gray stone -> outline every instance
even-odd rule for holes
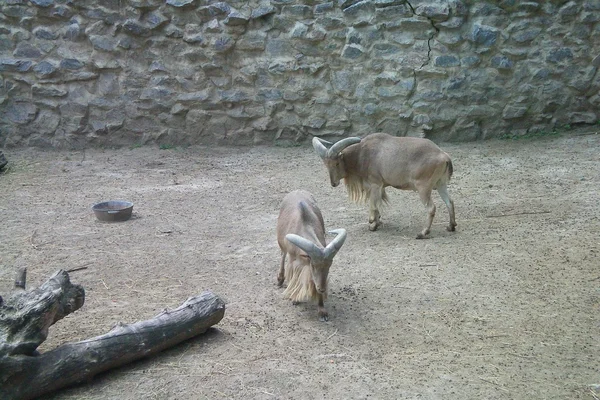
[[[137,21],[131,19],[127,19],[123,25],[123,27],[127,33],[129,33],[133,35],[138,36],[146,37],[151,35],[151,30],[149,27],[145,26]]]
[[[172,38],[183,38],[184,34],[183,30],[182,30],[175,26],[171,25],[168,25],[164,30],[166,36]]]
[[[332,2],[326,2],[324,3],[316,4],[314,7],[314,14],[325,14],[333,10],[334,8],[334,3]]]
[[[516,42],[521,43],[529,42],[534,39],[541,33],[542,29],[540,28],[533,28],[531,29],[518,32],[513,35],[513,38]]]
[[[217,90],[217,94],[219,101],[231,103],[239,103],[248,102],[251,98],[249,94],[245,91],[234,89],[229,90]]]
[[[179,7],[195,6],[195,4],[197,0],[166,0],[166,4],[170,5],[171,6],[181,8]]]
[[[507,105],[503,110],[502,114],[502,118],[506,120],[521,118],[522,117],[527,113],[528,109],[527,107],[514,105]]]
[[[573,54],[570,48],[564,47],[563,48],[559,48],[551,50],[549,52],[545,60],[551,63],[557,63],[565,60],[569,60],[573,59]]]
[[[512,69],[514,65],[514,64],[508,57],[500,55],[498,55],[491,58],[490,63],[491,66],[498,69]]]
[[[89,39],[92,45],[96,49],[106,51],[111,51],[115,49],[117,45],[117,39],[112,37],[103,36],[97,35],[89,35]]]
[[[63,97],[67,95],[68,91],[59,87],[42,85],[33,85],[31,89],[33,95],[43,97]]]
[[[12,122],[19,125],[24,125],[29,123],[35,119],[38,109],[34,104],[22,102],[12,102],[5,108],[5,114],[8,119]]]
[[[232,11],[227,17],[224,21],[223,23],[226,25],[231,26],[242,26],[247,24],[249,20],[249,18],[237,11]]]
[[[492,27],[477,24],[473,26],[472,35],[472,39],[474,43],[485,46],[492,46],[496,44],[499,34],[499,29]]]
[[[270,15],[274,14],[278,11],[275,7],[271,6],[262,6],[253,10],[252,11],[250,17],[252,19],[256,19],[263,18]]]
[[[303,19],[308,19],[312,18],[312,10],[310,6],[304,5],[289,5],[283,7],[281,12],[285,15],[289,15],[296,18]]]
[[[14,59],[0,58],[0,71],[15,72],[25,72],[29,71],[32,65],[32,61],[20,60]]]
[[[140,100],[163,100],[171,98],[173,96],[173,92],[169,89],[165,88],[153,87],[155,88],[149,88],[142,90],[140,96]]]
[[[436,21],[444,21],[448,19],[450,14],[449,8],[447,4],[433,3],[426,3],[418,6],[415,10],[415,15],[423,16],[429,19]]]
[[[294,26],[290,31],[290,38],[304,38],[308,32],[308,26],[300,22],[296,22]]]
[[[596,113],[592,112],[571,112],[573,113],[569,113],[569,119],[570,123],[577,124],[583,123],[588,124],[593,124],[597,123],[598,119],[598,115]]]
[[[598,11],[594,11],[590,12],[585,12],[581,13],[579,20],[583,23],[589,24],[591,23],[595,23],[599,21],[600,21],[600,12]]]
[[[361,45],[357,44],[348,44],[343,48],[342,53],[342,57],[348,59],[352,60],[356,60],[358,59],[364,54],[365,50]]]
[[[146,16],[146,22],[149,28],[152,29],[157,29],[169,23],[170,19],[164,15],[160,13],[155,11],[150,13]]]
[[[57,33],[46,27],[36,27],[33,31],[33,33],[37,38],[47,40],[54,40],[58,39],[59,35]]]
[[[459,28],[463,26],[465,21],[464,17],[453,16],[455,17],[451,17],[447,20],[442,22],[436,23],[436,26],[448,29],[454,29]]]
[[[53,7],[51,12],[51,16],[57,18],[67,19],[72,17],[74,13],[73,13],[72,9],[66,6],[56,6],[54,7]]]
[[[38,58],[42,56],[41,51],[36,47],[28,43],[18,43],[17,47],[13,53],[13,56],[17,57],[28,58]]]
[[[62,38],[71,41],[78,41],[83,39],[85,35],[84,34],[79,24],[70,24],[65,31]]]
[[[435,66],[444,67],[455,67],[460,65],[460,61],[459,60],[456,56],[452,55],[445,55],[443,56],[439,56],[435,58]]]
[[[52,0],[30,0],[31,3],[39,7],[49,7],[54,4],[54,1]]]
[[[84,67],[84,63],[76,59],[62,59],[60,63],[60,67],[61,69],[70,70],[78,70]]]
[[[274,101],[279,100],[283,98],[283,93],[280,89],[272,88],[266,88],[264,89],[259,89],[257,93],[257,99],[269,101]]]
[[[232,50],[235,45],[235,41],[230,37],[226,36],[222,36],[217,38],[216,39],[213,46],[214,50],[219,53],[224,53],[229,51]]]
[[[316,129],[320,129],[324,126],[327,121],[326,119],[319,117],[314,117],[309,119],[302,125],[309,128]]]
[[[205,41],[202,31],[201,26],[194,24],[186,24],[184,33],[183,40],[188,43],[192,43],[203,44]]]
[[[243,35],[236,43],[236,48],[239,50],[246,50],[250,51],[259,50],[264,50],[266,45],[267,35],[265,32],[257,31],[252,31]]]
[[[44,78],[51,76],[57,69],[56,66],[51,63],[47,61],[42,61],[35,66],[33,70],[39,77]]]
[[[200,91],[180,94],[176,99],[179,102],[190,103],[190,105],[198,105],[207,101],[210,97],[210,89],[206,89]]]

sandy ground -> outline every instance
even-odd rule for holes
[[[152,317],[166,308],[175,308],[191,296],[210,289],[228,302],[224,319],[209,332],[148,359],[97,376],[93,381],[58,392],[50,399],[474,399],[598,399],[600,395],[600,135],[567,134],[557,138],[441,145],[453,157],[455,174],[448,189],[456,204],[458,228],[454,233],[444,231],[449,217],[438,194],[434,194],[438,209],[430,240],[415,240],[427,215],[416,194],[389,189],[390,204],[383,212],[383,228],[369,233],[366,206],[349,203],[344,187],[330,188],[325,168],[311,148],[215,148],[199,147],[164,149],[153,147],[95,150],[83,152],[42,152],[30,149],[5,151],[12,167],[0,177],[0,294],[7,295],[17,267],[28,266],[28,287],[34,288],[60,268],[88,267],[71,274],[72,281],[86,287],[86,302],[82,309],[54,325],[41,350],[102,334],[119,322],[129,323]],[[280,201],[286,193],[299,187],[312,191],[321,207],[327,228],[347,228],[349,237],[333,263],[330,275],[329,322],[319,322],[314,304],[291,305],[275,282],[280,255],[274,232]],[[128,222],[112,224],[97,222],[90,208],[95,202],[122,198],[135,202],[134,217]]]

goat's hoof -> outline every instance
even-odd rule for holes
[[[369,225],[369,230],[372,231],[376,231],[381,224],[382,223],[376,222],[370,222]]]
[[[416,239],[429,239],[429,238],[428,234],[425,235],[421,233],[419,233],[416,237]]]
[[[326,312],[320,312],[319,315],[319,320],[322,322],[327,322],[329,319],[328,313]]]
[[[455,230],[455,226],[457,225],[450,225],[446,227],[447,231],[452,232],[456,231]]]
[[[278,287],[282,287],[284,283],[284,279],[280,278],[278,278],[277,283]]]
[[[292,305],[296,306],[301,303],[298,301],[292,301]]]

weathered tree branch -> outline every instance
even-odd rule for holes
[[[0,398],[10,400],[31,399],[41,395],[75,383],[87,380],[99,373],[154,354],[204,332],[211,326],[219,322],[224,315],[225,305],[220,298],[208,291],[199,296],[190,298],[177,309],[164,312],[151,319],[130,325],[119,325],[108,333],[94,338],[61,346],[56,349],[37,356],[10,356],[0,357]]]
[[[31,350],[37,341],[28,340],[28,346],[11,346],[2,342],[5,338],[0,336],[0,399],[13,400],[31,399],[69,385],[90,379],[99,373],[154,354],[204,332],[223,318],[226,305],[219,297],[210,292],[205,292],[200,295],[188,299],[177,309],[165,311],[151,319],[128,325],[120,324],[106,334],[76,343],[69,343],[40,355]],[[46,323],[21,323],[24,327],[39,326],[46,330],[36,338],[46,337],[48,327],[54,322],[81,306],[83,297],[79,297],[81,303],[75,303],[68,307],[55,302],[58,311],[54,313],[32,314],[47,318]],[[57,279],[65,275],[68,282],[68,273],[60,271],[42,286],[55,283]],[[36,296],[42,303],[46,303],[44,296]],[[6,304],[0,306],[0,310],[4,313]],[[46,296],[53,296],[48,285],[46,289],[50,291]],[[32,299],[22,304],[31,305]],[[33,293],[43,288],[39,288],[29,293]],[[21,292],[17,297],[26,294]]]
[[[85,290],[79,285],[74,285],[70,282],[68,273],[63,270],[59,270],[47,281],[39,287],[31,291],[18,291],[8,298],[0,307],[0,355],[33,355],[38,347],[47,337],[49,327],[54,323],[80,308],[83,304],[85,299]],[[24,287],[25,274],[19,273],[20,279]]]

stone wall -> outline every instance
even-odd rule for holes
[[[360,135],[379,130],[398,135],[422,135],[438,140],[474,140],[577,124],[596,124],[600,116],[600,76],[600,1],[499,1],[337,0],[332,2],[280,0],[216,1],[204,0],[0,0],[0,144],[52,147],[148,143],[183,144],[205,143],[242,144],[301,141],[313,134],[326,137]]]

